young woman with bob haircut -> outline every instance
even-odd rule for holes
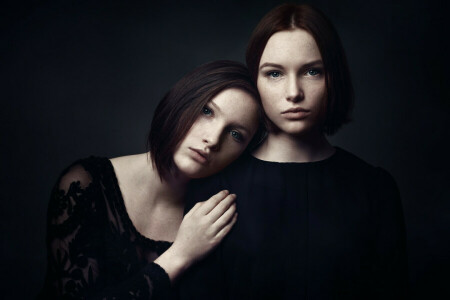
[[[44,288],[39,297],[43,299],[151,299],[171,297],[171,285],[184,271],[218,245],[236,221],[235,195],[225,190],[203,200],[183,218],[185,189],[190,179],[209,176],[219,171],[238,157],[253,140],[258,140],[261,111],[259,103],[259,97],[246,68],[241,64],[229,61],[217,61],[200,66],[185,76],[169,91],[156,108],[148,139],[149,152],[111,159],[92,157],[75,162],[63,172],[53,190],[49,206],[47,239],[48,253],[48,265]]]
[[[309,5],[284,4],[273,9],[259,22],[250,39],[246,55],[247,65],[260,94],[268,125],[267,137],[256,150],[242,157],[219,174],[196,182],[188,196],[187,207],[218,189],[229,189],[238,195],[237,205],[240,217],[233,229],[216,251],[199,265],[193,268],[181,283],[181,299],[405,299],[407,279],[405,245],[405,230],[401,203],[396,183],[390,174],[381,168],[374,167],[341,148],[331,146],[326,137],[337,132],[342,125],[349,122],[353,101],[352,85],[344,51],[336,31],[325,15]]]

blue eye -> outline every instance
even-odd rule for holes
[[[206,106],[204,106],[202,110],[202,112],[204,115],[208,115],[208,116],[212,115],[213,111],[209,108]]]
[[[316,76],[320,74],[321,74],[320,70],[316,69],[312,69],[308,71],[307,74],[311,76]]]
[[[272,78],[277,78],[281,76],[281,72],[277,71],[270,71],[266,73],[267,75],[268,76]]]
[[[242,141],[243,139],[243,138],[242,134],[235,130],[231,130],[230,133],[231,136],[238,141]]]

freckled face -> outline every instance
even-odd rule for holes
[[[325,72],[320,52],[314,39],[307,31],[300,29],[285,31],[280,31],[271,36],[268,41],[261,57],[258,74],[257,85],[265,113],[272,123],[271,133],[294,135],[301,135],[313,133],[321,134],[326,112],[326,95]]]
[[[175,164],[182,174],[190,178],[200,178],[209,176],[218,172],[239,157],[245,149],[255,133],[259,124],[257,101],[248,93],[240,89],[233,88],[222,91],[210,101],[206,105],[199,114],[199,116],[177,148],[174,154],[174,160]]]

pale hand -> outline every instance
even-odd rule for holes
[[[167,272],[172,282],[183,272],[193,264],[204,257],[217,246],[228,233],[237,220],[236,205],[235,203],[236,195],[231,194],[227,191],[221,191],[206,201],[197,203],[184,217],[179,229],[173,245],[159,257],[154,261],[158,264]]]

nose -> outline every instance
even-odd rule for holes
[[[202,140],[206,151],[207,147],[208,148],[212,151],[218,151],[220,148],[220,144],[221,134],[223,130],[218,126],[210,126],[205,132],[204,136]]]
[[[287,101],[296,102],[301,101],[304,97],[300,82],[296,75],[290,75],[288,77],[286,91],[286,99]]]

